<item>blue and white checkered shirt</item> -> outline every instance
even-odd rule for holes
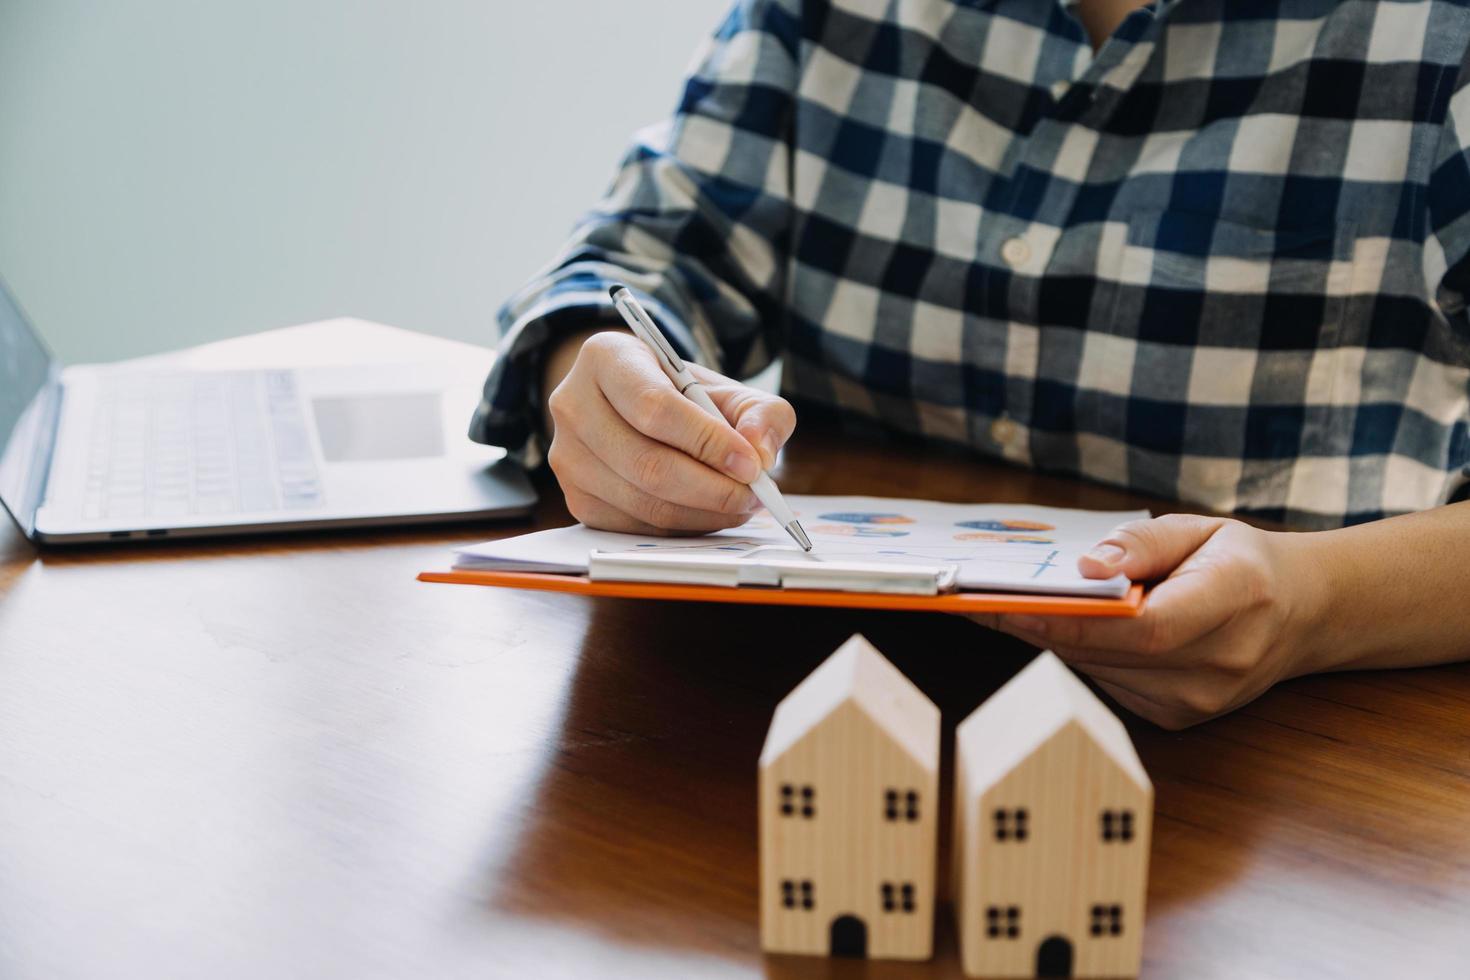
[[[1470,495],[1470,69],[1470,10],[1464,0],[1172,0],[1132,13],[1097,53],[1063,0],[740,0],[701,56],[672,119],[639,133],[612,186],[557,260],[504,308],[504,344],[470,434],[538,457],[536,406],[540,353],[557,334],[617,320],[606,295],[610,282],[626,281],[687,354],[742,378],[783,357],[782,390],[802,413],[860,413],[901,432],[963,443],[987,455],[1231,511],[1320,528],[1418,510]]]

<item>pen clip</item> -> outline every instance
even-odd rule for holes
[[[615,306],[619,307],[629,321],[630,327],[641,326],[642,339],[651,344],[659,354],[663,356],[676,374],[683,374],[686,370],[685,364],[660,330],[628,290],[620,286],[615,291],[612,298]]]

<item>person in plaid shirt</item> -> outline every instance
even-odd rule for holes
[[[577,518],[613,530],[687,532],[738,525],[759,505],[745,485],[791,435],[797,415],[859,414],[905,434],[966,444],[987,455],[1294,526],[1313,533],[1263,532],[1239,521],[1174,515],[1120,528],[1083,561],[1084,573],[1157,581],[1145,615],[1125,622],[1000,616],[986,623],[1057,651],[1127,707],[1166,726],[1179,727],[1242,705],[1281,679],[1313,671],[1442,662],[1470,654],[1470,583],[1463,570],[1470,526],[1470,174],[1470,12],[1462,0],[1075,0],[739,0],[698,60],[672,120],[639,133],[611,187],[557,258],[502,310],[503,342],[470,435],[551,465]],[[649,353],[621,330],[606,293],[625,282],[688,358],[698,360],[729,425],[710,418],[678,396]],[[783,399],[738,383],[781,356]]]

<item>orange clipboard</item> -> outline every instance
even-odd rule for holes
[[[1121,599],[991,592],[949,592],[931,596],[799,589],[761,588],[608,581],[595,582],[582,575],[464,570],[460,571],[424,571],[416,577],[423,582],[461,584],[617,598],[652,599],[738,604],[968,613],[1003,613],[1134,618],[1142,613],[1145,602],[1145,588],[1136,582]]]

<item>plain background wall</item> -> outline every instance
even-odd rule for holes
[[[694,49],[721,21],[728,0],[0,0],[0,272],[58,354],[70,361],[115,359],[337,315],[353,315],[459,339],[493,342],[495,308],[553,255],[577,217],[604,190],[631,132],[670,113]]]

